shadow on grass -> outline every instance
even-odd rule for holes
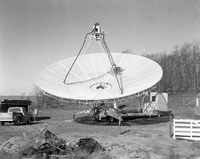
[[[19,126],[30,125],[34,125],[43,123],[44,122],[36,121],[32,121],[32,122],[28,124],[26,123],[21,123],[20,125],[16,125],[14,126]]]
[[[41,117],[36,117],[36,121],[44,120],[51,119],[51,117],[47,116],[43,116]]]
[[[28,124],[26,123],[21,123],[17,125],[16,125],[13,123],[4,123],[6,124],[2,127],[11,126],[20,126],[31,125],[40,124],[44,122],[36,121],[32,121],[32,122]],[[0,159],[1,159],[1,158],[0,157]]]
[[[145,125],[156,124],[169,122],[170,120],[169,116],[163,116],[159,117],[155,116],[157,117],[135,117],[123,118],[123,121],[121,123],[122,126],[134,126],[132,125],[136,126]],[[88,115],[86,116],[80,117],[75,119],[76,122],[79,123],[89,125],[99,125],[103,126],[101,125],[108,126],[117,126],[119,125],[118,121],[110,122],[109,123],[104,120],[100,121],[96,121],[92,120],[92,117]]]

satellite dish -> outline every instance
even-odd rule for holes
[[[63,82],[67,73],[72,65],[76,57],[72,57],[55,63],[44,69],[38,76],[37,81],[37,85],[46,93],[62,99],[71,100],[95,101],[100,100],[119,100],[126,97],[145,90],[151,87],[157,83],[162,77],[163,73],[162,69],[159,64],[152,60],[142,56],[130,54],[118,53],[111,53],[116,65],[121,69],[123,69],[123,73],[121,74],[123,89],[123,93],[120,93],[119,86],[118,82],[112,73],[111,68],[112,67],[107,54],[105,53],[96,53],[90,54],[80,55],[64,84]]]

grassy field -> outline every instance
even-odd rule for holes
[[[23,133],[30,135],[37,131],[39,131],[43,126],[46,123],[49,130],[53,132],[67,141],[72,142],[78,142],[80,138],[91,137],[98,141],[101,145],[107,149],[111,149],[112,145],[119,145],[124,146],[124,149],[115,148],[111,152],[111,156],[114,158],[128,159],[119,155],[127,153],[129,157],[133,158],[154,159],[196,159],[200,158],[200,143],[192,141],[184,140],[174,140],[170,135],[170,125],[169,118],[165,116],[158,118],[152,118],[134,119],[129,121],[125,121],[121,127],[121,133],[123,134],[119,135],[119,128],[117,123],[111,124],[109,125],[103,122],[99,124],[94,122],[85,120],[86,121],[78,122],[73,121],[73,110],[69,110],[66,108],[50,108],[48,109],[40,110],[40,116],[46,117],[50,117],[50,119],[41,120],[30,125],[26,125],[16,126],[7,124],[4,126],[0,126],[0,145],[12,137],[18,136],[22,136]],[[195,116],[194,107],[195,109],[195,103],[191,103],[190,105],[183,107],[183,96],[169,96],[169,110],[174,114],[174,118],[179,119],[200,119],[199,117]],[[78,119],[87,114],[82,114],[75,117],[77,118]],[[81,110],[76,110],[77,112]]]

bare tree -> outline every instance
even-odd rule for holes
[[[163,77],[161,81],[157,84],[159,87],[161,91],[166,91],[170,90],[170,92],[177,93],[175,94],[180,93],[193,89],[197,91],[199,91],[200,87],[200,43],[194,42],[192,43],[184,43],[181,47],[175,46],[173,51],[171,53],[165,54],[167,53],[147,54],[145,55],[146,57],[151,59],[159,63],[161,66],[163,70]]]
[[[35,85],[33,85],[33,87],[32,91],[30,95],[35,97],[37,102],[38,108],[42,108],[44,106],[45,100],[47,97],[39,87]]]
[[[25,92],[21,93],[20,96],[21,100],[25,100],[26,94]]]
[[[130,49],[125,49],[127,50],[123,50],[122,53],[130,54],[134,54],[134,52]]]
[[[56,99],[44,94],[44,93],[38,86],[34,85],[33,84],[33,88],[32,91],[30,95],[34,97],[35,97],[37,103],[37,107],[39,108],[48,107],[54,107],[59,106],[61,105],[59,101],[59,100]]]

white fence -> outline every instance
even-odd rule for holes
[[[200,120],[184,119],[174,119],[173,122],[173,135],[174,139],[181,138],[191,140],[200,140]]]

